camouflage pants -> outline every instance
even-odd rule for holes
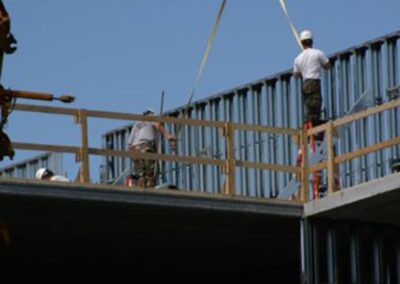
[[[141,159],[137,159],[133,158],[134,166],[134,172],[137,178],[137,185],[141,187],[155,187],[155,175],[157,163],[155,160]],[[156,144],[153,142],[148,142],[135,146],[134,147],[134,151],[142,153],[156,153],[157,151]]]
[[[320,80],[313,80],[307,79],[303,82],[302,89],[303,98],[304,106],[304,120],[307,121],[311,120],[314,126],[320,124],[321,112],[322,102],[321,89]]]

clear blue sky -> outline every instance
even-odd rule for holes
[[[66,93],[76,96],[76,101],[71,107],[137,113],[148,107],[159,110],[161,90],[166,91],[165,110],[180,106],[186,103],[195,79],[198,67],[221,0],[119,0],[115,1],[95,0],[48,0],[18,1],[4,0],[12,21],[12,31],[18,41],[18,51],[4,60],[2,83],[6,88],[48,92],[58,95]],[[278,0],[228,0],[210,56],[194,100],[206,97],[219,92],[290,68],[298,49]],[[298,30],[308,28],[314,32],[316,46],[330,54],[399,29],[400,0],[337,0],[333,1],[309,0],[286,0],[292,18]],[[79,129],[69,118],[14,112],[11,117],[7,132],[14,141],[75,145],[79,144]],[[101,147],[101,134],[113,128],[128,124],[122,121],[90,120],[90,146]],[[14,160],[23,159],[35,153],[19,151]],[[97,166],[93,166],[92,171],[97,180]],[[60,102],[46,103],[46,105],[61,106]],[[73,178],[75,170],[69,170],[68,175]],[[10,163],[7,158],[0,167]]]

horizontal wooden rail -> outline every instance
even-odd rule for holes
[[[151,121],[182,125],[199,126],[203,127],[224,128],[226,122],[222,121],[199,120],[193,119],[172,117],[170,116],[147,116],[136,114],[104,111],[88,110],[83,110],[88,118],[90,117],[95,118],[110,119],[134,121]],[[15,110],[30,112],[45,113],[49,114],[78,116],[81,109],[68,108],[44,106],[23,104],[16,104]],[[247,124],[232,123],[234,130],[256,131],[261,132],[265,132],[277,134],[298,135],[298,129],[292,129],[288,128],[264,126]]]
[[[378,151],[382,149],[390,147],[395,145],[400,144],[400,137],[397,137],[377,144],[353,151],[334,158],[335,163],[341,163],[354,158],[374,152]]]
[[[296,173],[300,173],[301,171],[300,167],[283,165],[279,165],[263,163],[252,162],[246,161],[236,160],[235,165],[238,167],[252,168],[264,170],[279,171],[289,172]]]
[[[75,154],[79,153],[79,152],[81,148],[77,146],[67,146],[57,145],[43,144],[25,143],[17,142],[13,142],[12,144],[15,149],[27,150],[51,152],[64,153],[71,153]]]
[[[69,115],[74,116],[78,115],[79,110],[77,109],[70,108],[54,107],[45,106],[33,105],[21,104],[17,104],[14,106],[14,110],[29,112],[33,112],[51,114],[61,115],[59,114],[65,115]]]
[[[126,151],[115,150],[94,148],[93,148],[88,148],[89,154],[95,155],[108,156],[124,157],[131,158],[140,158],[147,159],[168,161],[188,163],[195,164],[206,164],[218,166],[225,166],[225,160],[221,160],[208,158],[198,157],[185,156],[169,155],[164,154],[142,153],[138,152],[133,155],[130,154],[130,152]]]
[[[233,123],[233,128],[236,130],[254,131],[261,132],[265,132],[277,134],[282,134],[293,135],[297,136],[299,134],[299,130],[297,129],[285,128],[277,127],[273,127],[257,125],[243,124]]]
[[[339,118],[333,121],[333,127],[335,128],[355,121],[361,119],[365,118],[372,115],[377,114],[381,112],[389,110],[393,108],[398,107],[400,106],[400,99],[398,99],[383,104],[381,105],[369,108],[363,111],[358,112],[354,114],[348,115],[341,118]],[[307,131],[307,135],[310,135],[315,134],[319,132],[325,131],[327,128],[327,124],[323,124],[308,130]]]
[[[355,158],[375,152],[380,150],[400,144],[400,137],[397,137],[392,139],[376,144],[366,147],[338,156],[334,158],[334,162],[335,164],[342,163]],[[308,171],[308,173],[311,173],[319,171],[326,168],[327,166],[327,162],[325,161],[312,166],[309,166]]]

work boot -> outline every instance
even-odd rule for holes
[[[137,186],[140,187],[144,188],[145,186],[145,178],[144,177],[140,177],[137,181]]]
[[[146,183],[146,187],[151,187],[149,188],[155,187],[155,182],[154,177],[147,177]]]

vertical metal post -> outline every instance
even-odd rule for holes
[[[351,275],[351,283],[360,283],[361,279],[360,278],[360,261],[359,254],[360,256],[359,247],[358,231],[353,231],[351,232],[350,247],[350,255]]]
[[[310,284],[314,283],[312,277],[313,276],[312,269],[312,233],[311,235],[312,225],[308,219],[302,219],[300,225],[301,253],[301,284]]]
[[[238,99],[239,119],[239,123],[246,124],[248,119],[248,112],[247,105],[248,101],[247,99],[248,89],[246,88],[238,91]],[[249,148],[248,150],[249,145],[248,140],[248,135],[247,131],[241,130],[239,132],[239,154],[241,160],[248,160]],[[241,187],[240,186],[241,193],[245,196],[250,196],[249,183],[249,169],[242,167],[240,170],[240,175]]]
[[[207,176],[208,170],[208,166],[206,165],[200,165],[200,169],[201,175],[200,174],[201,186],[201,192],[207,192],[208,187]],[[207,142],[206,137],[207,130],[205,127],[201,126],[199,128],[199,133],[200,137],[199,141],[200,149],[204,150],[207,146]],[[199,119],[204,120],[206,117],[206,109],[205,105],[201,105],[200,107],[199,105]]]
[[[397,280],[397,284],[400,284],[400,243],[397,239],[396,246],[396,266]]]
[[[80,182],[84,183],[88,183],[89,181],[89,162],[88,141],[88,133],[87,114],[86,110],[79,110],[77,119],[81,127],[81,142],[80,157],[81,161],[80,176]]]
[[[226,122],[225,125],[224,133],[226,140],[226,148],[227,154],[225,170],[226,178],[226,185],[224,189],[224,193],[231,196],[235,195],[236,190],[235,189],[235,168],[234,145],[234,131],[233,124],[230,122]]]
[[[312,245],[311,252],[312,250],[312,257],[313,277],[314,283],[320,283],[320,271],[319,266],[320,262],[319,251],[318,227],[318,223],[314,222],[311,229],[311,238],[310,242]]]
[[[333,225],[330,225],[327,231],[327,253],[328,273],[328,279],[329,283],[336,283],[337,279],[337,272],[336,251],[336,244],[335,231]]]
[[[252,88],[253,106],[252,110],[253,114],[253,124],[258,125],[262,125],[262,118],[261,120],[262,114],[261,108],[262,106],[261,91],[262,85],[257,85]],[[254,131],[253,134],[254,151],[253,152],[255,162],[264,162],[262,133]],[[254,174],[255,180],[254,184],[255,186],[255,192],[257,197],[264,196],[263,187],[264,189],[263,170],[255,170],[255,176]]]
[[[384,283],[383,280],[383,274],[382,251],[382,243],[378,236],[376,237],[373,242],[373,254],[374,274],[374,283]]]

